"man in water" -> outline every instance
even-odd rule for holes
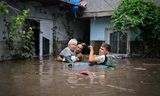
[[[81,52],[83,48],[82,44],[78,44],[77,46],[78,41],[76,39],[72,39],[68,42],[68,46],[62,50],[57,58],[58,61],[73,62],[82,60],[81,59]]]
[[[76,52],[77,61],[83,61],[83,54],[81,53],[83,49],[85,44],[84,43],[80,43],[77,45]]]
[[[93,46],[90,46],[89,61],[88,59],[89,63],[94,64],[92,63],[97,64],[103,64],[107,62],[107,56],[105,55],[109,54],[110,50],[110,45],[106,43],[103,43],[99,49],[99,55],[95,57],[94,55],[94,51]]]

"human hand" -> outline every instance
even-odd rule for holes
[[[90,45],[87,47],[91,50],[93,50],[93,46],[91,45]]]
[[[71,56],[71,59],[74,63],[76,60],[76,56]]]

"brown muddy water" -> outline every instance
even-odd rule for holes
[[[94,66],[90,66],[86,63],[80,62],[79,64],[78,62],[69,68],[67,63],[57,62],[52,59],[54,58],[47,58],[43,60],[23,61],[14,61],[0,62],[0,96],[160,96],[160,59],[121,59],[114,61],[117,65],[116,68],[107,68],[106,66],[98,65]]]

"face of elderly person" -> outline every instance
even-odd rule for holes
[[[69,47],[72,52],[74,52],[75,48],[76,50],[77,44],[73,43],[68,45],[70,46]]]
[[[76,51],[77,45],[77,40],[76,39],[72,39],[68,42],[68,46],[73,53],[74,51],[75,49]]]
[[[77,47],[76,52],[78,53],[82,52],[83,46],[82,44],[78,44]]]

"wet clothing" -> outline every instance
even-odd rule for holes
[[[75,58],[76,54],[76,53],[71,51],[69,48],[70,47],[67,47],[61,51],[59,55],[62,59],[63,57],[63,61],[66,61],[72,63],[70,62],[75,62],[76,60],[76,56]]]
[[[79,53],[76,52],[76,58],[77,56],[80,60],[78,61],[82,61],[83,59],[83,54],[81,52]]]
[[[59,55],[63,57],[72,56],[70,55],[75,55],[75,52],[73,52],[68,48],[70,47],[67,47],[61,51]]]
[[[111,60],[111,57],[107,55],[100,55],[102,56],[97,56],[96,59],[97,63],[102,65],[106,65],[104,66],[115,68],[117,66],[114,64],[113,63]]]
[[[106,63],[108,59],[106,55],[102,55],[95,57],[95,58],[97,62],[97,64],[102,64]]]
[[[106,55],[102,55],[95,57],[97,62],[97,64],[104,65],[108,67],[110,67],[115,68],[116,66],[111,60],[110,56]]]

